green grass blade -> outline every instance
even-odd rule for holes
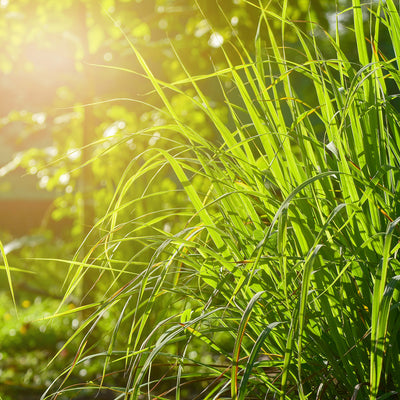
[[[3,259],[4,265],[5,270],[9,287],[15,309],[16,309],[15,295],[14,292],[12,281],[11,273],[11,269],[8,263],[7,255],[6,254],[2,243],[0,240],[0,252]]]
[[[247,383],[251,375],[252,370],[255,364],[260,351],[267,337],[271,332],[277,325],[281,324],[281,322],[274,322],[269,324],[262,332],[258,337],[251,351],[249,358],[247,362],[246,367],[239,385],[238,400],[244,400],[246,395]]]

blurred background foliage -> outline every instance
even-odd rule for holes
[[[79,343],[71,343],[49,367],[48,362],[86,316],[88,311],[67,314],[51,321],[40,320],[57,309],[66,288],[61,285],[67,277],[68,266],[53,260],[77,258],[84,255],[86,247],[104,240],[107,229],[90,232],[91,227],[105,215],[122,177],[151,161],[154,146],[181,151],[179,134],[156,128],[168,124],[168,116],[148,80],[144,77],[129,42],[138,49],[157,78],[168,83],[185,79],[186,75],[176,57],[177,53],[192,76],[205,75],[226,67],[221,45],[226,42],[230,60],[241,60],[238,39],[252,52],[257,29],[259,1],[255,0],[50,0],[0,0],[0,86],[2,97],[0,104],[0,239],[4,245],[11,266],[26,272],[13,271],[17,311],[9,298],[7,281],[4,276],[1,282],[0,375],[0,394],[3,400],[37,398],[67,362],[72,362]],[[142,196],[146,201],[132,203],[118,214],[118,237],[122,238],[135,231],[136,240],[118,241],[113,257],[132,261],[130,265],[121,262],[122,273],[116,277],[105,270],[86,273],[79,292],[68,298],[61,312],[101,299],[107,290],[117,290],[130,279],[136,268],[147,264],[159,243],[148,244],[145,239],[157,229],[167,233],[180,231],[194,210],[188,209],[171,218],[171,209],[185,210],[186,197],[167,165],[160,165],[157,177],[136,181],[134,198]],[[345,12],[349,1],[307,0],[289,0],[288,18],[304,22],[304,27],[317,36],[324,29],[331,33],[352,15]],[[166,92],[182,122],[209,139],[219,140],[201,112],[184,98],[194,94],[182,84],[183,93]],[[230,124],[218,81],[210,79],[199,83],[217,112]],[[77,371],[76,383],[90,372],[91,360]],[[353,44],[342,31],[342,47],[350,55]],[[270,9],[280,13],[280,1],[263,1]],[[195,185],[202,192],[202,178],[197,175]],[[150,228],[145,222],[156,218],[160,220]],[[276,39],[281,42],[281,28],[276,26]],[[104,335],[114,327],[104,324]],[[232,82],[221,82],[228,90]]]

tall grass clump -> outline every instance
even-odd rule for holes
[[[83,260],[74,260],[66,296],[74,290],[87,267],[113,271],[116,283],[119,274],[134,274],[112,294],[108,292],[76,335],[84,335],[81,349],[71,369],[94,357],[105,360],[101,378],[79,387],[95,391],[107,386],[107,379],[119,368],[125,386],[111,387],[117,399],[376,399],[397,398],[400,389],[399,326],[399,296],[400,264],[398,260],[399,239],[400,115],[396,99],[399,92],[400,17],[393,0],[375,3],[370,8],[354,0],[350,10],[355,49],[349,55],[342,51],[339,24],[332,36],[312,23],[307,26],[286,19],[286,1],[279,16],[260,4],[255,50],[245,48],[238,39],[235,50],[242,62],[234,64],[230,43],[223,46],[227,66],[206,76],[191,76],[177,51],[176,56],[187,78],[171,84],[157,80],[133,45],[132,49],[169,115],[169,124],[156,128],[171,145],[152,149],[132,161],[121,179],[107,215],[96,224],[104,235]],[[133,221],[129,231],[119,215],[152,195],[151,184],[163,168],[171,171],[189,203],[179,211],[186,222],[178,232],[166,233],[159,223],[173,219],[178,210],[155,211]],[[207,140],[183,120],[170,100],[172,93],[183,96],[207,117],[218,137],[213,141]],[[219,83],[231,121],[227,123],[215,110],[200,85],[207,78]],[[104,352],[90,353],[90,339],[104,315],[114,315],[115,323],[107,338],[100,338]],[[156,249],[146,267],[142,266],[141,252],[124,261],[119,258],[117,248],[135,242],[143,243],[143,250]],[[69,393],[68,380],[69,368],[42,398]],[[131,198],[137,181],[148,180],[145,193]],[[390,36],[392,47],[384,52],[379,41]],[[142,229],[153,228],[154,235],[141,235]],[[278,24],[281,38],[273,36]]]

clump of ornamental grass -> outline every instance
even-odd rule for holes
[[[254,53],[240,44],[236,50],[243,62],[234,64],[226,52],[226,68],[204,76],[191,76],[179,55],[175,54],[187,76],[184,80],[170,84],[156,79],[135,47],[131,46],[155,91],[163,101],[172,123],[156,130],[181,136],[167,148],[153,148],[141,163],[135,158],[121,179],[108,213],[97,225],[107,232],[82,262],[74,259],[75,272],[65,296],[74,290],[87,267],[134,274],[122,287],[106,296],[76,334],[86,334],[75,362],[42,398],[50,398],[61,392],[69,394],[68,377],[72,369],[96,356],[105,362],[99,378],[79,387],[97,392],[119,368],[125,385],[109,387],[116,399],[336,399],[395,398],[400,391],[399,324],[399,226],[400,116],[395,98],[399,88],[400,17],[393,1],[379,2],[369,8],[354,0],[351,8],[355,51],[346,55],[341,48],[339,23],[331,36],[313,24],[306,35],[301,24],[285,19],[286,7],[280,16],[259,5],[259,21]],[[165,233],[158,224],[173,217],[176,210],[148,214],[146,221],[135,220],[135,228],[122,235],[120,213],[140,201],[128,195],[139,179],[157,179],[157,171],[169,167],[189,200],[181,215],[192,214],[180,232]],[[215,141],[206,140],[182,120],[168,98],[171,92],[185,97],[206,115],[218,136]],[[201,80],[213,79],[220,83],[230,117],[230,125],[220,117],[200,87]],[[143,242],[143,248],[158,247],[146,268],[136,268],[140,253],[126,260],[118,259],[116,248],[137,240]],[[105,352],[94,354],[84,348],[103,317],[114,310],[115,323],[107,338],[99,338]],[[384,53],[379,40],[391,37],[392,53]],[[154,226],[155,236],[140,236],[140,228]],[[283,34],[279,41],[274,35],[278,23]]]

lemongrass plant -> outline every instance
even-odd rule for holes
[[[169,235],[155,226],[168,216],[152,215],[143,225],[153,225],[158,233],[153,243],[161,243],[145,269],[101,303],[76,334],[90,335],[105,313],[117,308],[116,321],[102,353],[93,354],[83,348],[89,336],[84,337],[81,350],[72,366],[49,389],[42,398],[69,393],[68,377],[72,369],[96,356],[105,361],[100,380],[82,384],[81,389],[97,391],[106,386],[109,375],[122,364],[125,386],[109,387],[116,399],[375,399],[397,398],[400,388],[399,327],[399,296],[396,288],[400,277],[399,250],[399,114],[395,101],[399,86],[400,18],[393,0],[373,4],[370,8],[352,0],[354,52],[346,55],[341,48],[339,23],[333,36],[312,25],[307,35],[296,22],[286,19],[286,1],[281,15],[272,13],[259,2],[258,34],[255,40],[255,53],[239,44],[240,64],[234,64],[226,52],[226,68],[205,76],[190,76],[177,52],[176,56],[188,78],[171,84],[157,80],[133,45],[132,49],[173,121],[163,129],[180,135],[182,144],[169,150],[154,148],[143,163],[129,166],[120,182],[108,213],[97,225],[108,232],[96,246],[104,251],[91,263],[92,251],[83,261],[73,260],[78,272],[70,279],[66,297],[74,290],[87,267],[129,270],[140,257],[140,253],[125,261],[117,259],[114,247],[139,238],[140,228],[120,237],[120,212],[140,200],[128,196],[137,179],[150,178],[161,168],[171,168],[186,194],[193,214],[182,231]],[[184,96],[206,115],[218,134],[216,142],[206,140],[180,118],[166,91]],[[229,127],[212,106],[198,82],[218,78],[234,128]],[[385,54],[379,45],[382,35],[391,37],[393,54]],[[274,37],[272,25],[280,24],[283,38]],[[229,80],[235,89],[234,95],[224,85]],[[140,238],[146,246],[153,238]],[[364,31],[368,14],[370,31]]]

